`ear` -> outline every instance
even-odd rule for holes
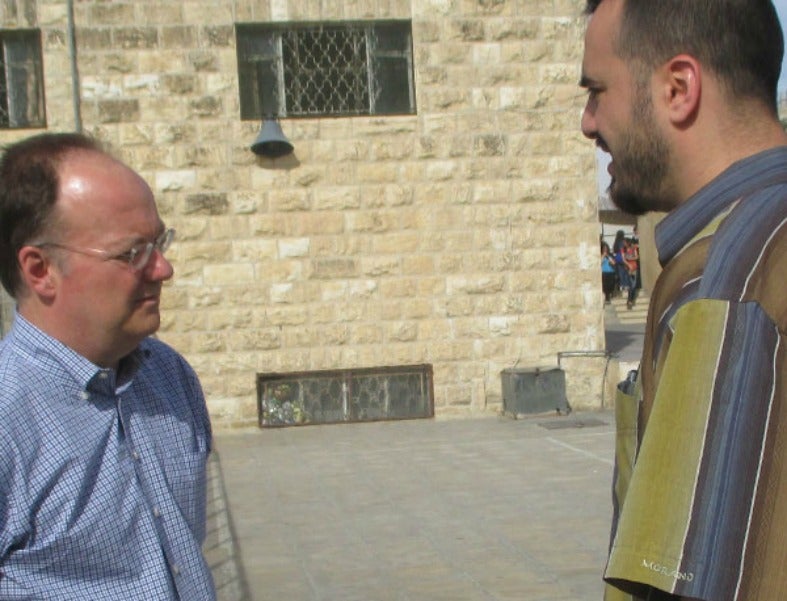
[[[666,108],[668,117],[673,124],[677,126],[685,125],[695,118],[700,102],[702,89],[701,64],[692,56],[685,54],[674,56],[661,67],[660,80],[663,106]]]
[[[23,246],[17,255],[22,279],[29,291],[43,299],[53,299],[57,288],[58,274],[51,260],[40,247],[30,246]]]

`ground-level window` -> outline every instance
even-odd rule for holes
[[[346,422],[423,418],[434,416],[432,365],[390,367],[269,374],[259,374],[257,378],[259,420],[261,427]]]
[[[0,105],[0,129],[25,128],[42,127],[46,126],[40,30],[24,30],[0,30]]]
[[[411,21],[361,21],[314,24],[306,23],[271,24],[236,24],[241,116],[245,121],[276,117],[298,117],[414,114],[416,105],[413,73]]]

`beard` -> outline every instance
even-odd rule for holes
[[[652,101],[642,88],[638,88],[632,115],[632,124],[621,141],[620,147],[613,158],[614,172],[608,192],[613,203],[624,212],[633,215],[642,215],[650,211],[662,211],[669,205],[669,195],[667,191],[667,180],[669,160],[669,148],[667,142],[654,123]]]

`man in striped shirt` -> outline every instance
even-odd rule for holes
[[[776,93],[783,53],[781,28],[771,0],[587,0],[588,23],[581,85],[590,92],[582,120],[583,133],[612,155],[610,196],[620,208],[636,215],[655,210],[669,212],[655,232],[662,272],[653,292],[638,380],[621,390],[615,403],[618,429],[612,538],[606,573],[608,599],[678,599],[768,601],[787,599],[787,437],[787,358],[787,138],[777,116]]]

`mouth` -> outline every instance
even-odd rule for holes
[[[137,303],[141,305],[154,304],[159,304],[160,300],[160,292],[150,292],[152,293],[142,295],[138,298]]]

